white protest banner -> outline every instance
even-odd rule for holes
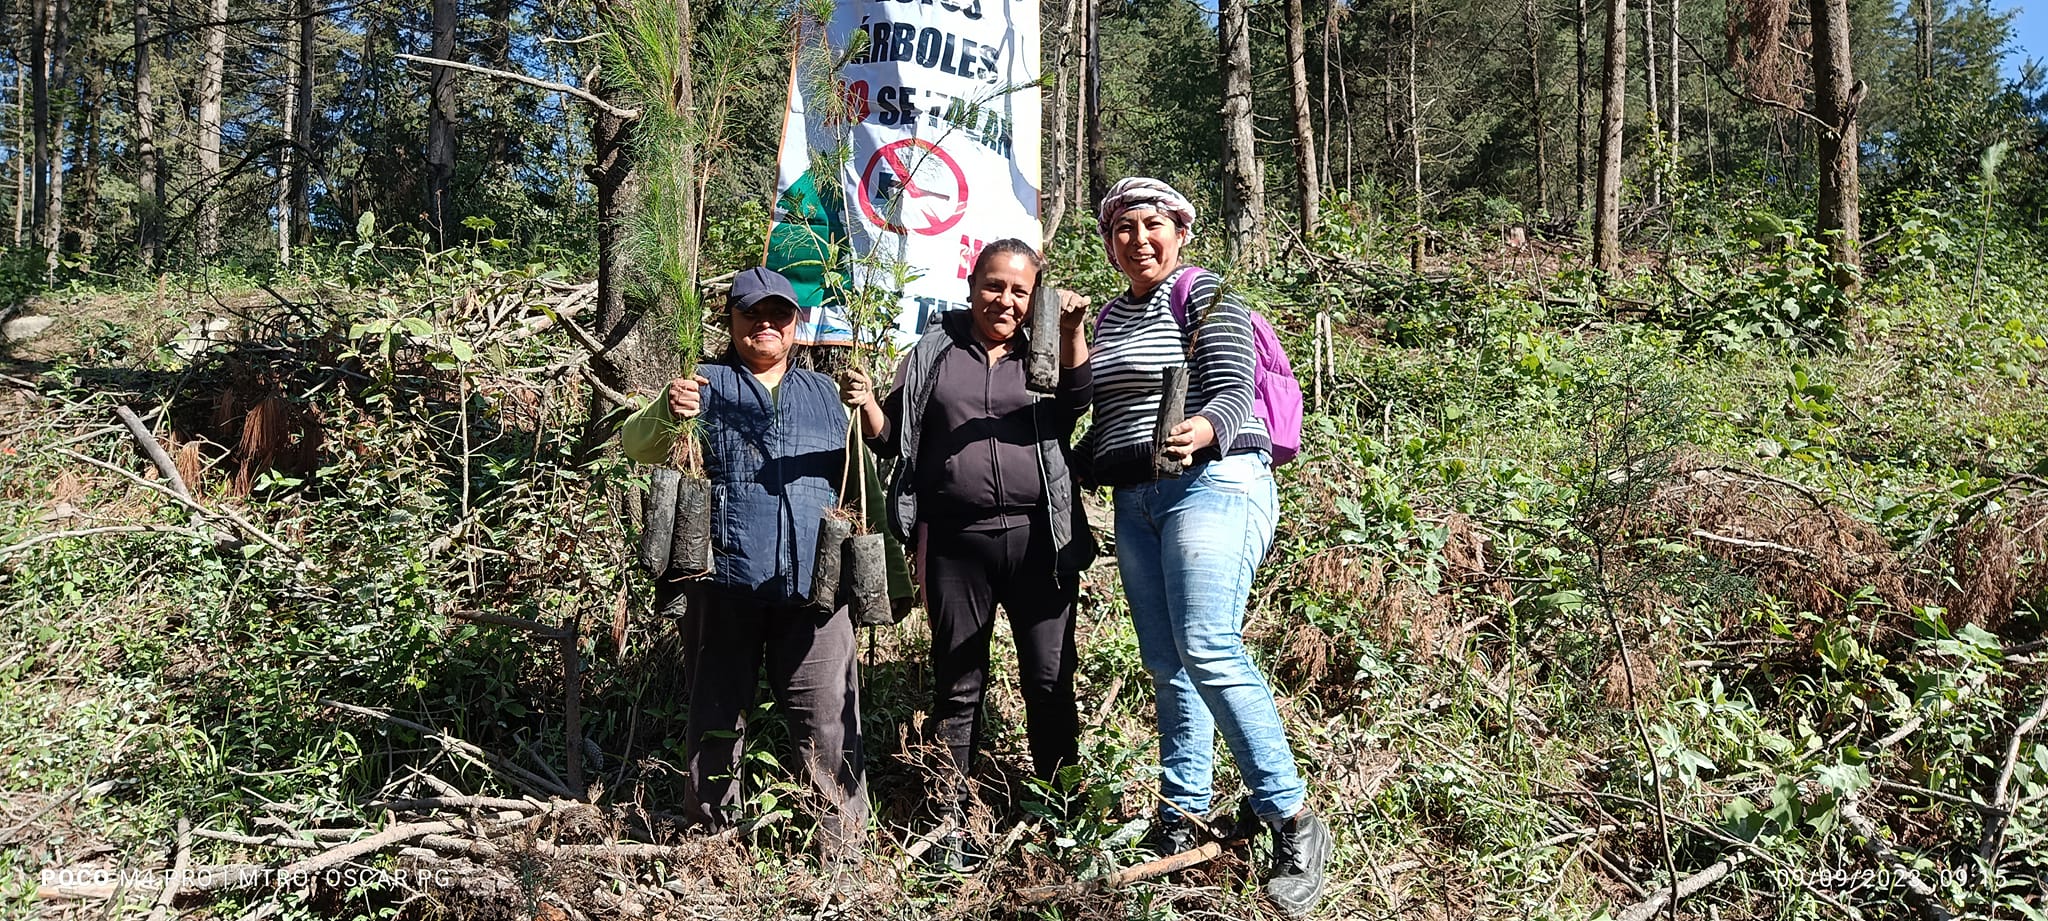
[[[824,275],[834,246],[842,247],[838,266],[849,285],[898,292],[895,341],[912,341],[940,311],[965,306],[970,263],[986,242],[1013,236],[1038,245],[1040,139],[1039,0],[838,0],[826,23],[799,14],[799,51],[791,78],[778,173],[778,191],[768,245],[767,266],[792,277],[804,309],[799,341],[847,345],[853,338],[845,308]]]

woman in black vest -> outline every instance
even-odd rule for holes
[[[870,450],[900,460],[889,491],[889,523],[900,538],[917,549],[931,631],[934,680],[931,729],[950,754],[951,769],[933,799],[941,818],[956,821],[940,854],[957,868],[965,863],[964,814],[972,793],[966,778],[978,743],[995,608],[1005,608],[1016,640],[1034,774],[1046,780],[1078,757],[1078,724],[1074,696],[1074,616],[1079,574],[1095,554],[1067,464],[1067,444],[1092,395],[1083,324],[1089,301],[1070,292],[1061,291],[1060,377],[1055,394],[1040,395],[1026,389],[1027,320],[1042,260],[1024,241],[1004,238],[983,248],[970,275],[970,307],[945,313],[905,358],[892,392],[878,405],[867,378],[855,372],[842,377],[842,398],[857,409]]]
[[[819,827],[826,860],[841,863],[857,856],[867,814],[857,688],[855,627],[846,608],[822,611],[807,604],[821,516],[835,504],[845,459],[848,418],[829,377],[789,365],[797,309],[794,292],[784,277],[757,267],[736,276],[729,297],[731,347],[721,359],[700,365],[698,377],[671,380],[665,396],[629,418],[620,436],[628,456],[644,463],[665,463],[678,419],[695,419],[713,489],[713,567],[696,627],[685,632],[686,674],[691,685],[685,815],[714,829],[731,825],[739,802],[737,763],[745,712],[753,705],[762,668],[788,723],[804,770],[826,806]]]

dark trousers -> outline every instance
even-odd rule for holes
[[[789,727],[799,763],[821,801],[812,805],[819,817],[821,842],[827,857],[846,854],[862,840],[868,812],[859,716],[855,627],[846,608],[826,614],[804,607],[766,604],[712,590],[708,591],[685,636],[690,703],[686,730],[689,774],[685,788],[684,815],[717,829],[733,824],[740,794],[737,764],[745,729],[745,714],[754,704],[764,663],[768,684]]]
[[[964,808],[972,792],[966,778],[978,747],[996,605],[1006,610],[1016,643],[1034,774],[1044,780],[1077,759],[1079,724],[1074,695],[1076,587],[1057,586],[1050,532],[1036,517],[1031,523],[991,530],[960,530],[931,526],[922,534],[924,581],[931,634],[934,683],[933,733],[948,749],[954,769],[936,792],[939,809]]]

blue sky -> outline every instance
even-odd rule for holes
[[[2004,62],[2007,76],[2017,77],[2021,66],[2030,58],[2048,62],[2048,2],[2036,0],[2030,4],[2027,0],[1996,0],[1995,7],[2018,12],[2013,22],[2015,50]]]

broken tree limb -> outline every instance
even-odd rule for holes
[[[904,853],[906,865],[917,860],[939,840],[959,826],[957,820],[949,816],[925,834],[906,847]]]
[[[564,805],[575,805],[569,801],[538,802],[531,800],[499,797],[458,795],[375,801],[364,804],[364,809],[399,812],[410,811],[449,810],[465,811],[480,809],[507,810],[525,813],[533,813],[554,811],[557,803]]]
[[[1993,787],[1990,805],[2001,810],[2006,807],[2010,783],[2014,774],[2022,746],[2027,736],[2037,729],[2048,716],[2048,696],[2044,696],[2040,704],[2032,715],[2017,726],[2010,740],[2000,773]],[[2009,816],[2008,812],[1995,815],[1987,824],[1980,842],[1979,855],[1988,865],[1987,878],[1994,878],[2003,846]]]
[[[169,878],[174,883],[185,876],[189,860],[192,830],[188,819],[182,816],[177,821],[177,833],[174,845],[172,865]],[[160,890],[149,916],[149,921],[166,921],[177,891],[175,885],[167,885]]]
[[[359,839],[336,846],[306,859],[287,865],[276,872],[279,879],[306,878],[361,856],[432,834],[444,834],[458,829],[454,824],[441,821],[396,824],[366,838]]]
[[[595,392],[608,401],[619,407],[631,409],[638,408],[639,404],[629,396],[613,389],[603,383],[597,374],[587,365],[579,367],[579,373]]]
[[[260,847],[272,847],[284,849],[319,850],[324,847],[319,842],[299,837],[281,831],[267,835],[247,835],[211,829],[201,828],[190,831],[192,836],[207,839]]]
[[[188,500],[192,499],[192,493],[180,475],[175,464],[153,433],[134,412],[124,405],[118,405],[113,409],[119,419],[135,437],[137,443],[163,476],[172,489]]]
[[[1131,883],[1153,878],[1203,864],[1223,854],[1224,846],[1221,842],[1210,841],[1192,850],[1160,858],[1089,879],[1062,885],[1036,887],[1019,891],[1018,898],[1021,904],[1030,905],[1078,897],[1116,889]]]
[[[1719,543],[1747,548],[1768,550],[1788,555],[1804,557],[1810,555],[1805,551],[1779,543],[1738,538],[1718,534],[1700,529],[1695,529],[1690,532],[1692,536]]]
[[[556,844],[539,838],[516,845],[503,845],[487,840],[436,834],[422,837],[418,845],[442,854],[456,854],[481,859],[491,859],[506,853],[529,849],[534,853],[551,857],[607,858],[617,859],[674,859],[686,854],[686,848],[638,842],[612,842],[600,844]]]
[[[641,115],[637,109],[619,107],[583,89],[512,72],[483,67],[450,60],[426,57],[403,53],[397,53],[392,56],[402,60],[438,67],[445,67],[520,83],[571,96],[623,121],[634,121]]]
[[[1738,866],[1751,858],[1747,852],[1731,855],[1680,881],[1674,886],[1666,885],[1652,892],[1649,897],[1617,915],[1617,921],[1648,921],[1659,913],[1675,893],[1680,900],[1692,896],[1724,878]]]
[[[117,474],[145,488],[171,498],[203,518],[227,520],[260,542],[291,559],[294,563],[304,561],[292,548],[273,537],[237,513],[227,509],[210,509],[195,500],[161,484],[155,483],[119,466],[64,448],[57,448],[58,453]]]
[[[423,737],[434,741],[452,753],[459,753],[481,764],[502,778],[534,794],[544,797],[572,798],[567,788],[520,767],[504,757],[488,752],[473,744],[416,722],[399,717],[389,711],[322,699],[321,705],[377,719],[419,733]]]
[[[1861,839],[1860,846],[1871,857],[1889,868],[1906,889],[1906,901],[1912,904],[1923,921],[1949,921],[1951,915],[1940,903],[1940,897],[1926,881],[1906,863],[1886,841],[1874,822],[1860,813],[1858,806],[1858,796],[1853,793],[1840,798],[1838,810],[1843,822]]]

